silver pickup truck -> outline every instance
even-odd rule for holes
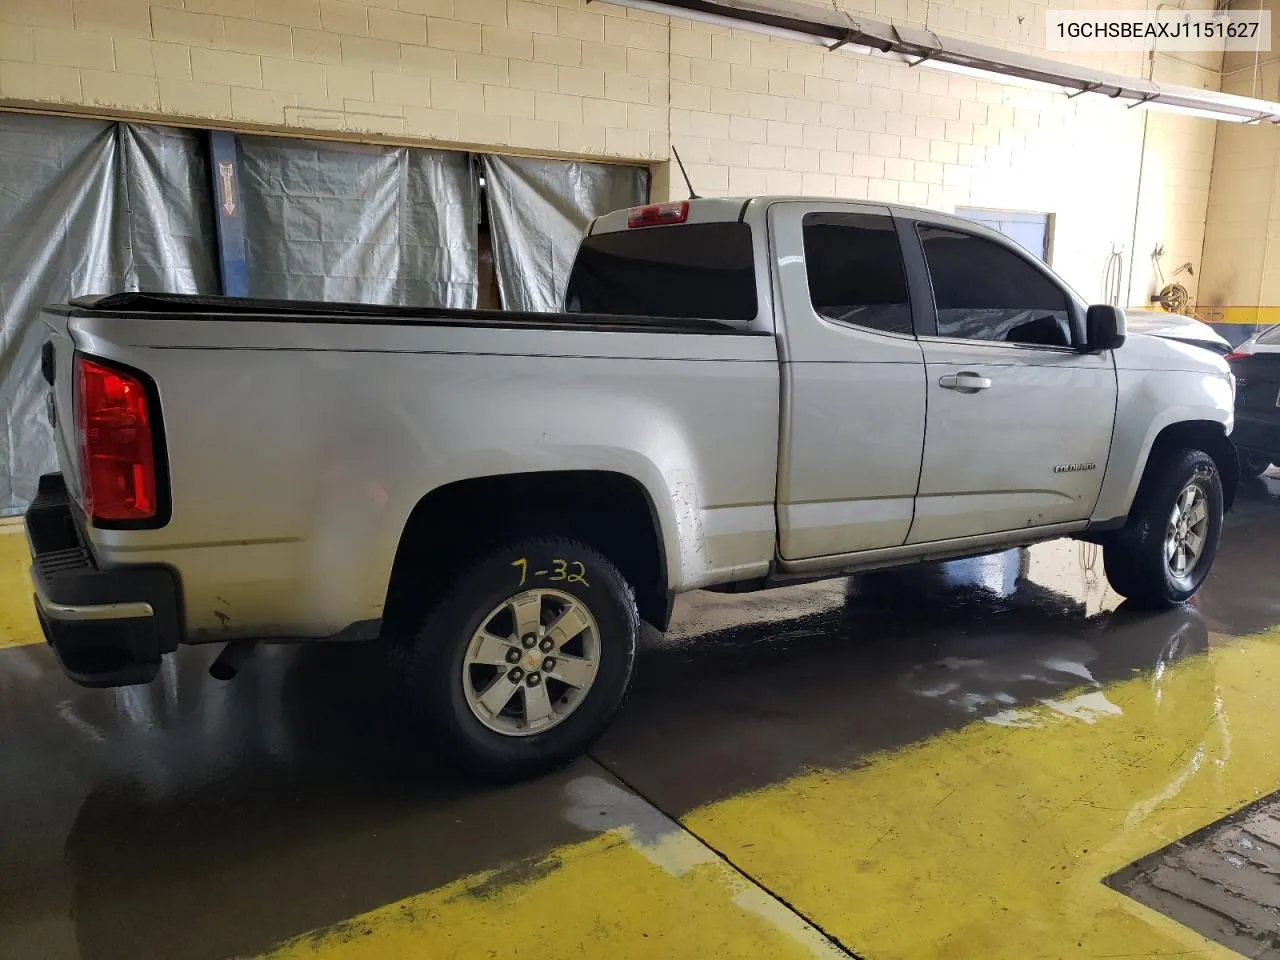
[[[1102,543],[1109,582],[1135,603],[1156,608],[1190,598],[1209,571],[1240,469],[1231,440],[1234,383],[1223,359],[1188,343],[1127,333],[1121,310],[1086,304],[1044,265],[1001,236],[951,216],[906,207],[797,199],[704,199],[627,209],[596,219],[581,243],[560,314],[523,314],[120,293],[47,308],[43,359],[62,472],[45,476],[27,515],[38,615],[66,672],[79,683],[107,686],[149,681],[176,644],[224,642],[214,675],[229,676],[254,641],[383,639],[409,703],[435,742],[476,773],[511,778],[558,765],[584,750],[617,711],[630,680],[641,619],[665,629],[675,594],[697,588],[736,590],[986,552],[1068,535]]]

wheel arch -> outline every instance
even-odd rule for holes
[[[393,632],[420,614],[424,583],[442,583],[489,547],[517,536],[553,534],[583,540],[611,559],[635,589],[640,616],[659,629],[665,629],[670,619],[672,600],[667,551],[661,520],[651,495],[641,482],[626,474],[611,471],[569,470],[494,475],[457,480],[432,490],[416,502],[400,534],[387,591],[384,622]]]
[[[1214,461],[1222,481],[1224,511],[1232,508],[1240,480],[1240,465],[1236,449],[1222,423],[1206,420],[1189,420],[1166,425],[1155,437],[1143,467],[1144,481],[1151,464],[1158,461],[1161,454],[1167,450],[1185,447],[1204,450]]]

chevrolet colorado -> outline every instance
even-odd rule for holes
[[[1190,598],[1208,573],[1240,470],[1232,443],[1233,382],[1224,360],[1191,344],[1127,333],[1122,310],[1086,303],[1045,266],[999,234],[952,216],[904,207],[822,199],[699,199],[622,210],[596,219],[581,242],[561,313],[537,314],[266,301],[129,293],[86,298],[46,309],[43,361],[62,472],[45,476],[26,516],[37,610],[49,641],[72,680],[101,687],[149,681],[178,643],[227,643],[213,668],[228,676],[253,641],[383,639],[419,721],[461,764],[484,776],[519,777],[580,754],[618,710],[630,680],[641,618],[665,629],[675,593],[700,588],[741,590],[914,562],[979,554],[1067,535],[1102,543],[1107,577],[1119,593],[1154,608]]]

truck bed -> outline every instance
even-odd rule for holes
[[[89,546],[104,568],[135,562],[140,554],[174,571],[182,583],[185,640],[200,641],[271,637],[330,637],[380,618],[398,541],[415,506],[432,491],[475,478],[542,473],[606,472],[641,483],[672,535],[664,546],[671,585],[676,590],[764,572],[773,550],[780,375],[774,337],[721,321],[557,313],[539,314],[127,293],[81,299],[45,310],[62,471],[72,500],[82,493],[74,449],[73,359],[79,352],[153,381],[171,516],[162,526],[132,530],[88,528]]]

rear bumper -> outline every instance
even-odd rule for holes
[[[26,528],[32,560],[31,572],[37,613],[45,636],[65,673],[75,682],[92,687],[120,686],[148,682],[156,676],[162,655],[174,650],[181,635],[180,586],[176,574],[167,567],[137,565],[106,570],[100,569],[83,535],[61,474],[41,476],[37,495],[26,512]]]
[[[1280,457],[1280,407],[1273,412],[1269,412],[1259,415],[1253,411],[1237,410],[1231,438],[1238,448]]]

